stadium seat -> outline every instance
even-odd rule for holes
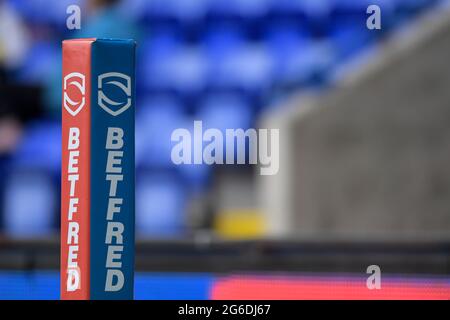
[[[246,43],[246,39],[245,30],[240,26],[236,24],[224,23],[217,23],[215,24],[208,25],[208,27],[201,36],[201,44],[206,50],[211,61],[215,63],[219,63],[222,57],[229,54]]]
[[[204,128],[216,128],[222,131],[228,128],[232,129],[235,128],[241,128],[246,129],[252,126],[253,118],[252,107],[242,96],[230,94],[223,94],[220,93],[216,94],[211,94],[205,97],[201,103],[196,114],[196,120],[202,120],[204,124]]]
[[[394,1],[398,7],[399,11],[401,11],[413,14],[418,12],[426,7],[434,5],[439,0],[396,0]]]
[[[208,69],[208,62],[206,57],[200,49],[193,47],[186,47],[182,50],[174,53],[174,55],[167,60],[167,65],[160,65],[161,69],[157,67],[158,72],[164,73],[168,79],[169,84],[174,90],[182,95],[188,95],[197,94],[203,90],[204,90],[207,79],[206,77]]]
[[[26,84],[42,84],[45,82],[47,75],[55,69],[55,61],[60,61],[61,58],[60,49],[56,43],[39,41],[41,42],[35,42],[26,56],[24,64],[18,71],[16,77],[16,81]]]
[[[203,149],[206,144],[203,140],[203,136],[196,135],[194,131],[194,122],[199,120],[206,121],[203,117],[197,113],[196,113],[183,128],[189,132],[190,140],[190,149],[191,155],[189,164],[182,164],[177,166],[176,169],[183,181],[189,188],[190,192],[204,192],[210,181],[212,171],[212,167],[202,162],[201,164],[194,163],[194,152],[201,152],[201,156],[203,156]],[[182,141],[172,141],[172,148],[177,145]],[[197,144],[202,146],[200,150],[195,147]],[[206,127],[202,129],[206,130]]]
[[[144,6],[142,6],[149,21],[166,21],[170,20],[176,22],[184,22],[198,20],[202,18],[205,14],[207,9],[207,0],[186,0],[182,1],[172,0],[153,0],[151,1],[146,1]]]
[[[281,0],[272,0],[271,3],[271,11],[277,15],[290,16],[294,15],[295,16],[303,15],[304,14],[304,10],[303,1]]]
[[[279,23],[274,23],[268,26],[265,32],[264,37],[265,44],[272,56],[272,60],[274,61],[274,75],[275,79],[279,79],[286,70],[288,62],[295,58],[298,54],[302,54],[311,43],[311,36],[304,30],[298,27],[295,23],[289,22],[277,22]]]
[[[236,18],[245,19],[260,18],[264,16],[269,11],[270,0],[210,0],[209,12],[212,16],[220,18]]]
[[[137,180],[136,193],[136,228],[138,235],[150,237],[156,237],[181,236],[184,230],[184,215],[186,204],[186,195],[185,188],[173,172],[155,173],[140,173]]]
[[[236,88],[249,93],[261,93],[261,91],[267,89],[271,84],[273,77],[273,64],[272,57],[265,48],[263,44],[247,44],[224,56],[220,62],[216,60],[211,72],[209,83],[213,84],[217,88]]]
[[[203,120],[203,131],[212,128],[220,130],[224,138],[226,135],[226,129],[241,129],[246,130],[252,127],[253,123],[253,113],[252,106],[244,99],[240,96],[236,95],[218,94],[211,94],[202,102],[196,114],[196,120]],[[226,149],[226,143],[224,143],[224,158]],[[236,145],[235,147],[235,157],[236,155]],[[205,141],[204,146],[207,144]]]
[[[58,192],[51,178],[43,172],[30,170],[18,170],[9,175],[6,185],[6,191],[4,195],[4,230],[7,236],[24,238],[28,237],[45,236],[49,235],[56,230],[55,221],[55,217],[59,196]]]
[[[295,22],[289,21],[282,21],[268,24],[265,29],[264,35],[264,39],[269,46],[271,50],[275,51],[280,54],[290,54],[289,50],[296,47],[300,44],[310,41],[311,37],[308,30],[303,29],[298,26]]]
[[[171,136],[173,129],[185,127],[188,125],[187,120],[183,113],[183,105],[174,98],[167,96],[161,96],[148,99],[143,101],[139,110],[136,115],[136,162],[138,167],[151,168],[159,167],[166,168],[172,166],[171,155]]]
[[[199,194],[197,193],[207,192],[207,188],[211,181],[212,171],[213,173],[212,167],[205,164],[193,164],[189,165],[182,165],[177,168],[177,172],[179,172],[180,177],[184,183],[188,186],[190,193]]]
[[[41,122],[35,122],[29,125],[17,149],[13,155],[13,159],[12,163],[15,169],[32,169],[43,170],[50,173],[58,174],[60,169],[61,157],[61,126],[59,123],[51,121],[43,121]]]
[[[376,30],[369,30],[365,28],[361,28],[359,24],[351,20],[342,20],[335,23],[339,24],[330,32],[330,40],[334,47],[336,53],[339,60],[345,61],[361,51],[362,49],[367,48],[381,37],[384,31],[380,32]]]
[[[137,69],[138,85],[145,90],[151,90],[153,85],[152,80],[156,76],[152,74],[154,66],[158,61],[163,60],[174,52],[181,50],[182,46],[182,38],[180,33],[174,28],[165,27],[154,30],[152,30],[152,36],[145,39],[142,42],[137,48],[137,52],[138,58],[141,62],[141,67]]]
[[[202,51],[196,47],[185,47],[179,46],[174,38],[166,37],[162,37],[153,41],[160,41],[154,45],[150,51],[145,53],[145,57],[143,63],[143,69],[140,74],[145,84],[145,90],[152,92],[174,92],[181,95],[194,95],[203,90],[207,79],[208,62]]]
[[[284,58],[280,63],[277,75],[277,83],[282,84],[288,87],[304,88],[305,87],[317,87],[326,83],[328,74],[333,68],[336,61],[335,54],[331,45],[328,41],[323,40],[321,41],[313,41],[304,46],[300,46],[295,50],[291,51],[289,55]]]

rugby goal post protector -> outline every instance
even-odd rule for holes
[[[135,206],[134,124],[135,118],[135,42],[130,39],[82,39],[64,40],[62,46],[63,71],[62,84],[62,122],[61,217],[61,259],[60,263],[61,291],[61,299],[133,299],[134,280]]]

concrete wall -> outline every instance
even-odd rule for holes
[[[271,188],[275,193],[282,184],[288,191],[282,199],[275,199],[265,208],[273,208],[284,201],[288,201],[291,212],[274,214],[268,213],[269,219],[281,219],[280,214],[290,217],[289,222],[273,231],[273,235],[285,233],[295,236],[320,236],[412,238],[445,238],[450,236],[450,19],[446,13],[437,23],[434,16],[418,24],[409,36],[398,36],[375,56],[371,64],[360,74],[343,79],[342,86],[326,96],[307,103],[298,102],[296,109],[309,111],[287,116],[294,119],[284,130],[289,130],[290,150],[285,152],[291,158],[288,170],[290,178],[280,181],[273,178],[274,186],[267,187],[271,182],[266,180],[265,199]]]

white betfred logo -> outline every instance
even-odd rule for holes
[[[131,105],[131,81],[130,77],[124,74],[116,72],[111,72],[102,74],[98,78],[98,102],[99,106],[103,108],[107,112],[113,116],[119,115],[128,109]],[[126,102],[118,102],[111,99],[106,96],[103,91],[103,86],[106,84],[110,84],[115,86],[119,88],[126,94],[127,98]],[[125,81],[118,81],[123,80]]]
[[[72,116],[76,116],[81,110],[85,104],[85,77],[83,74],[76,72],[72,72],[64,77],[64,95],[63,104],[68,113],[72,115]],[[77,89],[81,94],[81,101],[75,101],[70,98],[69,95],[73,97],[74,91],[70,89],[70,95],[69,92],[69,85]]]
[[[114,127],[108,127],[106,142],[106,149],[108,153],[105,171],[106,179],[109,183],[109,196],[106,217],[107,231],[106,229],[105,245],[107,245],[107,253],[105,265],[107,270],[105,288],[105,292],[116,292],[122,289],[126,280],[122,268],[122,257],[124,250],[124,236],[125,227],[124,223],[116,220],[115,217],[120,217],[120,214],[124,200],[119,191],[119,185],[124,183],[123,162],[125,143],[125,132],[122,128]]]

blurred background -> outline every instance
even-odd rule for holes
[[[334,297],[399,298],[450,297],[450,63],[450,4],[439,0],[11,0],[0,0],[0,298],[58,299],[61,133],[61,40],[70,38],[93,37],[133,38],[137,40],[136,163],[137,298],[289,298],[328,297],[332,286]],[[171,160],[171,132],[177,128],[192,128],[194,120],[201,120],[207,128],[275,128],[280,130],[280,170],[276,176],[260,176],[256,165],[174,165]],[[366,291],[366,267],[378,264],[388,280],[382,292]],[[81,30],[69,30],[66,25],[68,6],[75,4],[81,8]],[[374,3],[381,8],[381,29],[367,29],[368,7]]]

